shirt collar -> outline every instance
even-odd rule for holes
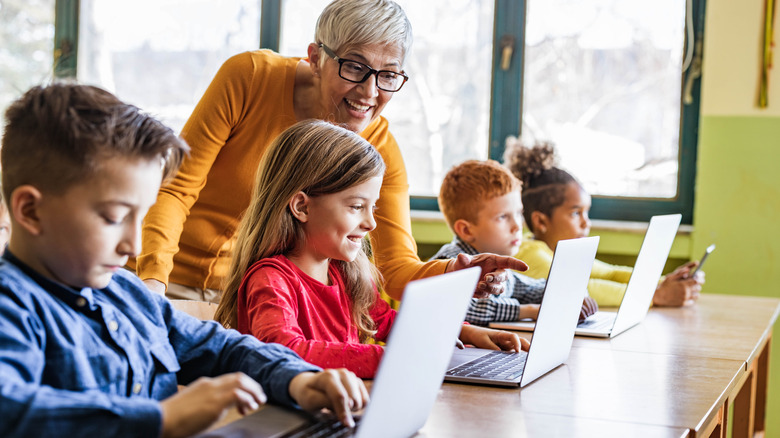
[[[476,255],[481,254],[476,249],[456,235],[453,239],[452,243],[456,245],[462,249],[465,254],[472,255]]]
[[[96,309],[94,297],[92,289],[88,287],[82,288],[78,290],[47,278],[36,271],[17,258],[6,248],[2,258],[19,268],[26,275],[45,290],[71,306],[75,308],[83,308],[87,307],[92,310]]]

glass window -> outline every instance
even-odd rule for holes
[[[685,17],[685,0],[661,0],[653,2],[628,2],[616,0],[531,0],[527,4],[522,125],[523,137],[527,139],[551,140],[556,145],[561,165],[580,179],[591,194],[598,195],[649,198],[673,198],[677,196],[681,109],[681,86]]]
[[[522,132],[524,138],[555,141],[562,164],[580,178],[594,196],[592,214],[595,219],[646,220],[653,214],[683,212],[684,222],[691,224],[697,137],[701,52],[682,54],[686,39],[701,48],[704,29],[704,0],[694,0],[682,0],[662,0],[648,4],[615,0],[427,0],[397,0],[406,11],[414,27],[414,44],[404,66],[411,79],[384,110],[407,164],[413,208],[437,209],[435,198],[442,176],[453,165],[469,158],[502,158],[505,137]],[[82,82],[95,83],[156,114],[178,131],[221,64],[233,54],[259,47],[260,31],[267,39],[266,46],[288,56],[306,56],[306,47],[313,39],[315,20],[329,0],[140,0],[130,3],[105,0],[81,0],[77,75]],[[517,43],[507,70],[499,60],[505,38]],[[52,69],[44,60],[43,73],[21,75],[37,83]],[[0,36],[31,33],[32,26],[16,32],[3,23]],[[57,28],[76,27],[67,16]],[[28,10],[42,3],[35,0],[23,3]],[[0,3],[7,10],[22,1]],[[261,5],[267,13],[261,30]],[[9,45],[1,44],[0,53],[8,53]],[[20,57],[31,62],[41,57],[25,56]],[[10,85],[23,91],[27,85]],[[684,36],[686,17],[690,27]],[[51,38],[39,38],[50,46]]]
[[[405,62],[405,71],[411,77],[381,114],[389,120],[391,129],[401,148],[409,177],[411,195],[437,197],[442,177],[453,165],[470,158],[487,159],[490,113],[490,96],[494,0],[458,0],[438,1],[396,0],[404,9],[413,25],[414,44]],[[287,55],[306,56],[306,48],[313,38],[316,19],[328,1],[318,0],[285,0],[283,4],[281,25],[280,52]]]
[[[45,83],[51,80],[53,66],[54,28],[55,9],[53,0],[19,0],[13,1],[5,0],[0,2],[0,79],[0,119],[5,113],[6,108],[32,86]],[[2,136],[4,122],[0,124],[0,136]]]
[[[136,0],[132,2],[118,2],[110,0],[81,0],[78,60],[78,77],[81,82],[95,84],[114,92],[121,98],[154,114],[178,132],[189,117],[195,105],[223,62],[231,55],[259,48],[260,0]]]

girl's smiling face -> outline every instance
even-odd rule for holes
[[[361,250],[364,237],[375,228],[374,211],[382,183],[382,177],[377,176],[340,192],[308,198],[307,207],[307,221],[303,224],[305,237],[302,247],[295,254],[300,257],[306,255],[308,260],[322,263],[332,259],[347,261],[353,261]]]

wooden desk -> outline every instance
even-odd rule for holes
[[[606,438],[610,437],[657,438],[678,438],[689,437],[689,430],[682,427],[666,427],[632,423],[625,423],[537,413],[527,415],[521,412],[505,413],[496,417],[478,416],[479,409],[472,406],[467,412],[474,412],[474,418],[468,420],[467,426],[464,421],[456,422],[449,421],[453,418],[463,418],[463,411],[456,410],[464,407],[454,404],[438,403],[429,420],[416,436],[422,438],[440,438],[511,437],[522,438],[529,437]]]
[[[529,430],[529,436],[548,436],[535,432],[546,427],[584,427],[582,436],[599,436],[587,427],[609,423],[617,435],[634,436],[634,432],[625,434],[618,433],[636,427],[638,435],[644,429],[651,436],[662,430],[676,436],[681,429],[693,436],[704,429],[716,427],[719,408],[745,372],[743,363],[739,361],[595,349],[574,348],[567,363],[522,389],[508,389],[458,384],[444,384],[435,406],[424,429],[424,436],[517,436],[517,430]],[[462,419],[467,411],[471,416],[467,421]]]
[[[764,432],[768,378],[768,360],[773,326],[780,313],[780,300],[773,298],[703,294],[696,305],[682,308],[653,308],[641,324],[610,340],[576,337],[573,348],[604,349],[735,360],[744,362],[745,372],[728,398],[721,404],[723,433],[729,428],[726,422],[729,409],[733,410],[732,436],[736,438],[751,437],[757,432]]]
[[[586,437],[725,437],[731,427],[734,437],[753,436],[753,432],[763,430],[766,395],[766,378],[772,326],[780,313],[780,299],[704,295],[696,306],[676,309],[652,309],[643,323],[612,339],[576,338],[569,358],[566,363],[521,390],[461,384],[445,384],[419,437],[525,437],[548,436]],[[733,408],[734,424],[729,426],[727,418]]]
[[[696,305],[680,308],[652,308],[642,323],[606,342],[601,339],[582,337],[575,337],[574,347],[581,347],[691,356],[728,359],[754,362],[767,342],[771,338],[772,328],[780,312],[780,299],[772,298],[703,294]]]

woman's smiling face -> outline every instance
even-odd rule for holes
[[[316,59],[312,59],[312,64],[319,64],[318,71],[320,78],[320,103],[324,112],[322,118],[330,122],[341,125],[355,132],[360,133],[375,119],[380,115],[385,106],[395,93],[379,90],[376,85],[376,75],[371,75],[363,83],[354,83],[339,77],[339,63],[319,49],[317,52],[319,57],[323,57],[323,61],[318,63]],[[403,56],[401,48],[396,45],[373,44],[344,49],[336,52],[337,56],[343,59],[356,61],[367,65],[376,70],[387,70],[402,72],[402,62]]]

